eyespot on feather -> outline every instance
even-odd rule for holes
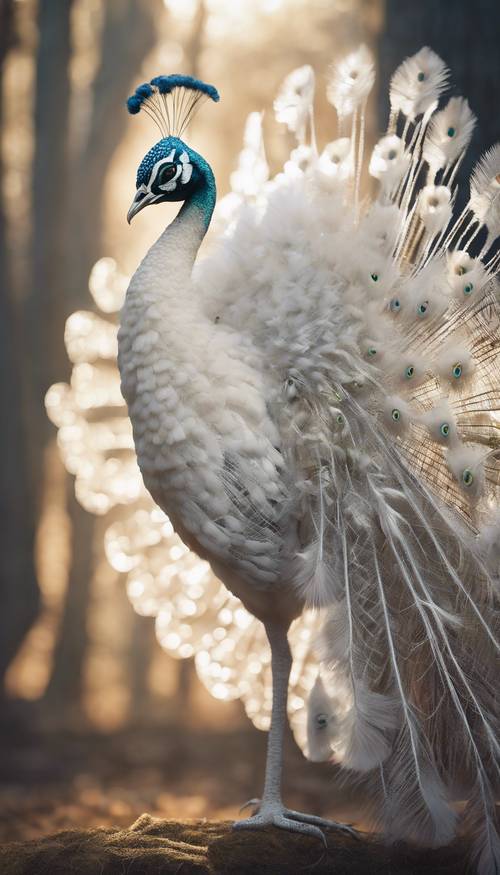
[[[479,448],[466,446],[459,444],[449,450],[447,454],[447,463],[463,493],[468,495],[471,500],[477,500],[483,492],[485,475],[484,474],[484,465],[485,451]]]
[[[452,411],[450,407],[446,402],[442,402],[421,416],[421,422],[427,427],[432,438],[439,443],[449,445],[456,443],[458,437],[455,423]]]
[[[419,385],[427,378],[429,371],[429,364],[426,358],[410,349],[406,348],[398,350],[392,361],[391,370],[399,384],[402,388],[414,390]]]
[[[442,380],[446,382],[454,391],[459,391],[461,387],[474,372],[474,360],[464,341],[458,341],[443,350],[437,358],[434,366]]]
[[[391,396],[385,399],[382,412],[382,416],[384,424],[388,430],[395,434],[401,435],[405,432],[409,424],[410,418],[408,405],[400,398],[396,396]]]
[[[470,468],[466,468],[462,473],[462,481],[467,488],[469,488],[472,486],[474,479],[473,473]]]

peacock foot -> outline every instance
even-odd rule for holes
[[[252,799],[243,806],[241,810],[251,806],[255,809],[253,817],[233,823],[233,829],[259,829],[271,824],[279,828],[298,833],[310,835],[321,840],[326,848],[328,843],[322,829],[338,829],[349,834],[354,837],[358,838],[358,833],[351,826],[286,808],[281,802],[261,802],[256,799]]]

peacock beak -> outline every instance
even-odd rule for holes
[[[127,222],[130,224],[133,217],[140,211],[154,200],[154,195],[141,188],[137,190],[136,194],[127,214]]]

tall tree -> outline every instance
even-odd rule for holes
[[[126,124],[124,105],[131,83],[147,54],[154,46],[156,39],[155,17],[162,12],[159,0],[107,0],[101,37],[98,69],[92,86],[92,106],[85,140],[75,149],[68,174],[69,203],[65,203],[64,221],[70,230],[64,237],[65,251],[60,263],[64,290],[60,284],[58,294],[59,307],[65,318],[73,309],[88,305],[88,278],[92,265],[102,254],[102,215],[106,175]],[[61,625],[55,651],[52,674],[46,693],[46,701],[72,713],[78,710],[81,700],[84,661],[88,643],[86,620],[93,566],[94,518],[82,509],[74,497],[74,483],[72,477],[68,485],[68,505],[72,526],[72,560]],[[64,365],[56,379],[66,372],[66,353]],[[61,340],[63,329],[59,326]]]
[[[27,335],[31,356],[31,381],[34,395],[32,413],[36,430],[36,442],[33,447],[34,475],[36,483],[42,484],[43,450],[51,430],[43,406],[45,393],[50,385],[68,375],[69,371],[64,345],[64,327],[67,310],[65,303],[67,288],[66,266],[68,242],[71,238],[71,230],[68,226],[69,140],[68,134],[69,126],[70,92],[69,64],[71,55],[71,22],[72,0],[60,4],[38,2],[38,45],[36,65],[35,106],[34,114],[35,142],[33,169],[32,269],[31,289],[26,308]]]
[[[6,209],[3,198],[4,167],[0,151],[0,407],[4,413],[0,438],[0,599],[0,700],[4,696],[3,676],[37,613],[39,593],[34,566],[33,553],[35,522],[29,471],[26,426],[24,413],[22,376],[25,360],[19,340],[19,327],[8,254]],[[14,0],[0,0],[0,129],[3,129],[3,75],[7,56],[14,43]]]
[[[124,109],[126,99],[144,59],[154,46],[156,39],[156,19],[164,12],[160,0],[107,0],[100,49],[100,59],[92,89],[92,106],[87,136],[75,152],[71,176],[72,196],[72,227],[78,229],[71,242],[71,271],[68,277],[71,307],[81,305],[82,291],[86,293],[88,276],[92,266],[101,255],[103,219],[102,212],[105,179],[113,156],[125,130],[127,115]]]

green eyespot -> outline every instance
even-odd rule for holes
[[[316,717],[316,724],[319,729],[324,729],[328,724],[328,716],[324,714],[318,714]]]
[[[422,71],[418,73],[417,78],[419,82],[423,82],[425,79],[425,75]]]
[[[398,312],[401,308],[401,303],[399,299],[397,298],[393,298],[390,303],[390,310],[393,312]]]
[[[447,134],[449,138],[451,138],[455,135],[456,131],[454,127],[449,127],[447,131]]]
[[[345,420],[343,415],[341,414],[339,414],[336,416],[336,420],[337,424],[342,425],[344,424]]]
[[[379,278],[378,274],[374,273],[372,273],[371,276],[371,278],[373,282],[377,282]]]
[[[469,283],[464,286],[463,293],[467,296],[471,294],[473,290],[473,284],[471,283]]]
[[[423,302],[417,306],[417,313],[420,317],[424,317],[426,315],[428,308],[428,303],[429,302],[425,301]]]
[[[452,371],[453,377],[457,379],[461,377],[462,373],[462,368],[461,364],[457,363],[458,364],[455,364]]]
[[[472,484],[474,479],[472,471],[467,468],[463,470],[462,476],[462,480],[464,484],[466,487],[470,487]]]
[[[443,423],[440,427],[440,432],[443,437],[448,437],[450,431],[450,427],[448,423]]]
[[[411,379],[414,375],[415,371],[414,366],[410,365],[405,369],[405,376],[407,379]]]
[[[401,412],[398,408],[394,408],[391,413],[392,419],[396,422],[398,422],[401,418]]]
[[[367,353],[369,357],[372,357],[376,355],[377,353],[377,349],[374,347],[372,346],[368,348]]]

